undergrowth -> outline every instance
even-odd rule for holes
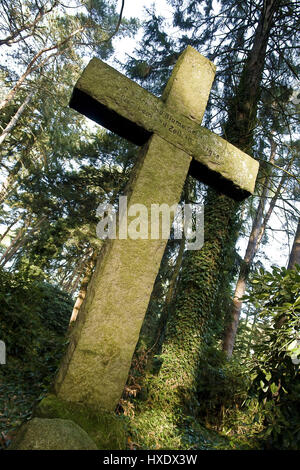
[[[6,344],[6,364],[0,365],[0,448],[6,447],[10,442],[16,428],[25,420],[30,418],[35,402],[40,398],[45,395],[52,382],[66,344],[65,335],[71,312],[73,303],[72,299],[58,288],[47,283],[38,280],[25,278],[21,273],[11,273],[0,270],[0,303],[1,307],[0,326],[0,339]]]

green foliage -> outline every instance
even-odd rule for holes
[[[0,270],[0,303],[1,307],[0,326],[0,339],[6,343],[6,364],[1,366],[0,373],[0,407],[2,415],[0,430],[6,431],[19,425],[21,421],[30,416],[34,401],[43,394],[52,382],[66,343],[65,334],[68,325],[73,303],[72,299],[57,287],[43,282],[33,277],[29,278],[20,273],[11,273]]]
[[[18,413],[21,418],[28,415],[33,399],[38,397],[52,380],[65,341],[63,337],[71,310],[71,300],[57,288],[37,279],[55,279],[71,291],[77,290],[72,283],[79,275],[79,266],[91,247],[98,247],[95,232],[95,209],[99,203],[117,195],[126,183],[135,150],[121,139],[89,130],[81,117],[67,106],[72,88],[88,56],[95,55],[108,60],[113,50],[111,39],[118,21],[117,3],[100,0],[77,2],[78,9],[51,0],[45,3],[42,20],[29,27],[42,11],[35,0],[25,1],[29,9],[17,8],[19,1],[2,2],[6,7],[2,16],[5,44],[15,45],[6,49],[6,64],[2,64],[0,88],[6,93],[13,86],[34,57],[42,48],[53,47],[52,53],[41,55],[25,82],[4,109],[2,129],[9,123],[32,89],[36,93],[1,147],[7,187],[4,192],[5,206],[0,214],[3,225],[16,221],[9,237],[21,242],[6,264],[20,274],[0,273],[0,300],[1,304],[0,337],[7,345],[8,365],[0,369],[0,388],[5,419]],[[169,323],[161,355],[157,357],[151,375],[145,366],[150,349],[157,339],[158,319],[162,312],[169,274],[163,271],[149,308],[151,315],[142,332],[145,343],[141,342],[130,393],[135,393],[142,387],[148,391],[147,401],[136,407],[136,415],[132,417],[132,436],[138,448],[197,448],[236,447],[234,440],[217,443],[217,438],[208,435],[194,416],[200,416],[210,425],[235,432],[241,432],[237,425],[238,420],[250,423],[256,412],[259,425],[264,419],[265,435],[273,447],[297,445],[298,436],[296,403],[299,396],[298,376],[293,376],[291,341],[297,328],[297,301],[293,274],[285,275],[284,288],[281,282],[282,272],[253,284],[266,289],[257,294],[256,302],[265,309],[261,322],[262,333],[250,332],[254,347],[252,399],[242,411],[242,405],[248,386],[248,367],[237,363],[237,357],[228,363],[216,347],[230,302],[235,240],[239,229],[235,203],[210,191],[206,199],[205,222],[205,246],[198,253],[188,253],[182,265],[177,294],[170,310]],[[225,133],[237,145],[241,133],[252,136],[245,147],[249,148],[255,131],[254,153],[264,160],[269,152],[266,135],[276,132],[276,141],[287,142],[283,136],[288,121],[292,134],[296,118],[279,112],[291,92],[294,69],[297,73],[294,34],[296,27],[296,6],[280,3],[275,27],[270,35],[256,120],[256,94],[249,105],[248,95],[254,87],[246,85],[245,60],[252,48],[262,2],[210,1],[169,0],[174,9],[172,34],[163,19],[151,6],[142,43],[126,65],[129,74],[155,93],[160,93],[181,51],[189,44],[214,61],[218,68],[205,119],[209,127]],[[136,31],[137,21],[123,19],[119,32],[123,36]],[[281,150],[280,166],[284,166],[288,150]],[[249,107],[250,119],[240,119],[240,111],[245,112]],[[225,126],[229,103],[232,108]],[[166,267],[172,255],[167,252]],[[239,350],[246,349],[243,340]],[[147,385],[141,384],[145,374]]]
[[[56,355],[54,351],[50,351],[54,347],[58,335],[63,336],[66,331],[73,302],[70,298],[57,287],[32,279],[25,278],[21,273],[16,273],[12,274],[1,270],[0,295],[2,309],[1,322],[1,338],[6,344],[7,354],[8,358],[17,358],[23,361],[26,366],[33,366],[35,362],[42,364],[48,361],[52,361]]]
[[[192,417],[174,413],[168,410],[164,410],[160,407],[149,407],[148,405],[142,404],[138,409],[136,415],[130,416],[129,428],[131,436],[130,445],[130,449],[146,449],[150,450],[155,449],[160,450],[164,449],[203,450],[219,449],[229,447],[228,439],[211,430],[207,429]]]
[[[73,87],[89,56],[95,55],[107,60],[111,56],[113,49],[111,38],[114,33],[124,37],[136,32],[137,20],[123,18],[116,32],[120,12],[117,3],[104,0],[86,1],[75,1],[71,7],[55,0],[49,0],[42,6],[34,0],[5,2],[0,0],[3,11],[0,20],[3,37],[0,44],[8,44],[14,47],[2,48],[4,54],[0,70],[0,87],[4,98],[25,70],[28,74],[2,110],[1,121],[2,131],[16,114],[32,90],[32,98],[1,145],[0,159],[3,163],[1,179],[0,202],[6,202],[0,210],[0,225],[6,226],[12,223],[14,227],[8,234],[13,249],[13,242],[17,239],[16,250],[12,250],[0,264],[11,269],[24,270],[25,264],[45,272],[45,278],[54,278],[59,282],[66,281],[64,287],[68,286],[68,281],[74,278],[74,272],[88,249],[100,246],[95,231],[96,219],[95,214],[98,204],[109,197],[116,188],[125,184],[128,174],[127,169],[130,165],[127,146],[125,141],[106,134],[103,130],[96,131],[88,126],[86,119],[68,106]],[[72,292],[77,289],[72,286],[67,291]],[[1,246],[3,252],[7,249]],[[13,63],[13,67],[6,65]]]
[[[210,204],[206,206],[205,219],[205,243],[201,250],[188,251],[183,259],[173,304],[168,320],[161,357],[162,363],[159,373],[160,379],[167,391],[166,403],[173,400],[174,405],[180,403],[192,415],[197,415],[198,403],[196,395],[198,375],[201,370],[199,362],[204,347],[212,342],[213,335],[221,332],[212,319],[212,304],[216,297],[216,288],[220,282],[220,275],[223,259],[220,255],[226,243],[226,233],[224,236],[224,229],[232,220],[227,209],[235,203],[227,198],[221,196],[216,206],[216,196],[210,192]],[[219,314],[217,322],[222,322]]]
[[[260,306],[260,317],[268,321],[260,340],[254,347],[254,353],[251,363],[251,372],[252,384],[250,389],[251,395],[258,398],[265,428],[261,435],[268,448],[279,449],[300,449],[300,419],[299,404],[300,394],[299,355],[300,305],[300,265],[294,270],[288,270],[284,268],[273,268],[272,272],[266,272],[262,269],[254,275],[252,282],[253,290],[248,299]]]
[[[100,450],[121,450],[126,448],[126,438],[127,430],[126,426],[127,420],[124,416],[117,416],[112,412],[106,411],[88,407],[86,404],[65,402],[54,395],[49,394],[38,404],[33,415],[43,418],[56,418],[72,420],[83,429],[84,429],[97,445]]]
[[[200,370],[198,384],[199,416],[212,426],[222,429],[224,425],[225,413],[229,413],[230,410],[234,410],[241,407],[247,396],[247,393],[250,383],[244,367],[236,360],[228,361],[224,352],[212,346],[204,348],[200,363]]]

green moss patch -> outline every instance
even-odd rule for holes
[[[226,437],[220,435],[212,430],[208,430],[192,417],[183,417],[167,411],[159,407],[155,408],[150,408],[143,406],[136,415],[130,419],[130,425],[131,439],[135,449],[160,450],[200,450],[223,449],[229,448],[230,446]]]
[[[93,439],[96,444],[98,449],[105,450],[119,450],[126,449],[126,422],[124,418],[116,416],[113,412],[108,412],[101,410],[92,409],[82,404],[74,403],[63,401],[54,395],[48,395],[37,405],[34,415],[43,418],[55,418],[68,419],[73,421],[88,433],[88,435]]]
[[[57,419],[47,419],[35,418],[30,421],[22,425],[16,438],[10,448],[10,450],[97,450],[96,444],[92,440],[85,431],[71,420]]]

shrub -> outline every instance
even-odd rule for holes
[[[1,368],[2,375],[14,375],[25,381],[34,375],[39,380],[53,374],[60,358],[65,340],[64,335],[68,325],[73,302],[71,298],[56,287],[43,282],[25,278],[21,273],[11,273],[0,270],[0,302],[1,306],[0,329],[0,339],[6,343],[7,365]]]
[[[260,412],[263,417],[264,429],[261,435],[267,448],[280,449],[300,449],[300,410],[299,406],[300,394],[299,360],[297,356],[299,352],[300,306],[300,265],[294,270],[288,270],[284,268],[273,268],[272,272],[266,272],[262,269],[254,275],[252,282],[253,291],[248,298],[259,308],[259,317],[268,321],[263,334],[258,342],[254,347],[254,352],[251,362],[251,368],[252,384],[250,389],[251,395],[257,397],[260,405]]]

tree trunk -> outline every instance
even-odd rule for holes
[[[74,306],[71,316],[70,320],[70,324],[75,321],[76,321],[80,308],[86,296],[88,285],[93,271],[96,263],[98,252],[95,248],[92,254],[92,255],[88,261],[85,273],[82,282],[79,293]]]
[[[71,296],[71,293],[73,289],[74,284],[78,283],[83,273],[88,259],[92,252],[91,248],[89,248],[84,250],[83,254],[76,264],[72,272],[67,276],[65,281],[63,283],[62,289],[69,293]]]
[[[51,6],[46,10],[44,6],[39,8],[38,7],[38,12],[35,17],[31,23],[25,23],[22,17],[22,26],[14,31],[11,30],[11,33],[5,38],[0,40],[0,46],[3,45],[11,46],[13,44],[22,40],[26,39],[32,35],[33,35],[34,31],[38,24],[43,18],[46,15],[54,9],[58,5],[58,1],[55,0]],[[25,36],[20,34],[25,31],[29,31],[32,30],[33,31]],[[36,6],[38,6],[37,3],[36,1]],[[17,39],[18,35],[20,37]]]
[[[18,250],[28,242],[30,238],[30,236],[38,230],[40,226],[46,218],[46,216],[43,216],[31,229],[26,235],[26,228],[27,228],[30,222],[30,220],[27,224],[26,221],[24,226],[19,232],[11,244],[2,256],[0,260],[0,266],[4,266],[7,262],[11,260]]]
[[[153,380],[153,386],[158,388],[160,383],[164,385],[163,397],[176,406],[188,405],[189,414],[195,412],[197,405],[197,398],[196,394],[200,355],[203,345],[208,341],[211,310],[218,291],[220,276],[224,263],[225,251],[230,243],[234,245],[238,234],[236,222],[239,204],[231,199],[209,188],[207,192],[205,208],[205,243],[201,250],[189,251],[184,259],[173,313],[168,322],[165,342],[162,351],[163,362],[159,374],[159,381]],[[230,104],[227,123],[224,129],[225,138],[242,150],[250,153],[252,148],[257,108],[260,91],[260,85],[265,59],[266,50],[275,12],[279,6],[279,0],[265,0],[256,30],[252,49],[245,64],[236,96]],[[160,406],[164,406],[162,397]]]
[[[178,254],[172,275],[170,281],[168,290],[164,304],[163,310],[160,319],[157,333],[157,337],[158,345],[162,343],[164,338],[164,334],[169,316],[171,312],[171,308],[174,301],[175,291],[180,271],[182,265],[185,248],[185,239],[184,233],[180,241],[179,250]]]
[[[22,142],[24,149],[18,161],[17,161],[0,188],[0,204],[4,202],[8,195],[13,189],[16,178],[23,164],[26,168],[30,167],[30,154],[38,138],[42,131],[40,128],[39,130],[34,133],[30,134],[29,138]]]
[[[267,224],[286,178],[285,174],[282,178],[272,199],[265,217],[264,212],[269,192],[269,188],[271,173],[264,178],[262,194],[260,198],[258,208],[253,223],[245,255],[242,261],[239,275],[234,294],[231,316],[231,320],[226,329],[223,344],[223,351],[231,358],[233,350],[240,316],[243,303],[241,299],[244,295],[246,290],[246,285],[251,265],[260,245]],[[271,138],[271,147],[270,164],[274,163],[276,150],[277,146]]]
[[[253,321],[250,334],[247,349],[246,356],[247,358],[250,354],[253,338],[258,315],[257,312],[255,312]]]
[[[172,305],[172,312],[169,316],[161,356],[162,362],[158,379],[154,378],[151,385],[150,396],[153,392],[157,395],[159,387],[163,387],[159,405],[164,407],[164,398],[173,406],[185,409],[190,413],[196,413],[197,405],[196,392],[199,369],[199,362],[203,344],[207,335],[207,325],[218,282],[218,274],[222,267],[222,260],[220,255],[224,246],[223,227],[232,223],[230,211],[223,210],[229,200],[225,196],[217,195],[218,199],[224,198],[224,204],[215,205],[215,199],[212,194],[206,203],[211,205],[205,216],[205,243],[201,250],[187,251],[183,260],[176,291],[175,301]],[[218,256],[210,256],[213,251]]]
[[[17,235],[13,240],[9,246],[5,251],[1,257],[0,260],[0,266],[2,266],[3,267],[9,260],[11,256],[10,255],[10,254],[16,252],[15,247],[18,243],[19,245],[19,240],[22,240],[24,233],[26,229],[26,221],[23,228],[22,226]]]
[[[34,94],[33,90],[26,98],[15,114],[5,128],[2,133],[0,137],[0,145],[2,144],[5,139],[13,129],[16,125],[19,119],[23,113],[26,108],[26,107],[30,102]]]
[[[244,66],[236,94],[231,101],[228,116],[224,130],[225,137],[228,140],[246,153],[252,154],[253,142],[253,132],[256,124],[257,106],[260,96],[260,85],[264,66],[267,47],[271,29],[274,23],[274,17],[280,6],[280,0],[264,0],[259,21],[255,32],[253,45]]]
[[[298,222],[297,229],[295,235],[293,244],[289,259],[289,261],[287,269],[295,269],[296,264],[300,265],[300,219],[299,217]]]
[[[21,163],[21,159],[19,159],[14,166],[12,170],[6,179],[3,183],[1,188],[0,191],[0,203],[3,203],[13,186],[14,180],[15,182],[15,177],[18,173],[22,165]]]
[[[20,219],[21,217],[20,215],[18,218],[13,221],[10,225],[8,225],[6,229],[0,237],[0,243],[1,243],[12,228]]]
[[[79,33],[83,31],[83,28],[79,28],[76,30],[66,38],[62,41],[52,46],[50,46],[39,51],[33,58],[28,65],[25,71],[21,76],[14,86],[9,92],[5,98],[0,104],[0,110],[4,108],[9,104],[11,100],[13,100],[17,92],[20,88],[24,82],[28,75],[45,65],[49,60],[49,59],[65,52],[65,49],[61,48],[64,44],[68,42],[72,37]],[[49,55],[39,62],[37,61],[42,55],[56,49],[58,50],[54,53]]]

